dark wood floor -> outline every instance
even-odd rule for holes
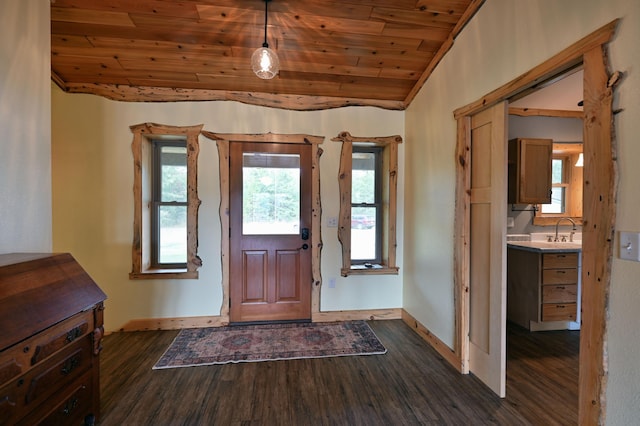
[[[578,332],[555,332],[531,333],[519,328],[509,326],[507,399],[499,399],[472,375],[460,375],[401,320],[370,322],[371,327],[389,351],[384,355],[263,362],[161,370],[151,370],[154,364],[175,337],[176,331],[158,331],[112,334],[105,338],[101,361],[102,425],[448,425],[572,425],[577,423]]]

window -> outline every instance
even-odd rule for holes
[[[552,181],[551,204],[539,204],[533,220],[533,225],[555,225],[558,219],[564,217],[570,217],[579,224],[582,219],[582,187],[583,181],[582,166],[578,164],[578,159],[582,149],[582,143],[553,143],[552,170]]]
[[[382,223],[382,147],[371,147],[353,146],[352,151],[351,219],[351,264],[381,264],[381,233],[382,227],[376,225]]]
[[[352,136],[347,132],[342,132],[333,141],[342,142],[342,147],[339,177],[340,193],[339,238],[342,245],[342,263],[341,274],[345,276],[356,274],[397,274],[396,257],[397,166],[398,160],[398,145],[403,141],[400,136],[366,138]]]
[[[152,196],[150,213],[151,256],[151,269],[186,269],[187,248],[187,159],[186,140],[175,141],[152,140]]]
[[[134,232],[133,238],[131,279],[155,278],[159,276],[166,278],[198,278],[197,268],[202,265],[197,253],[197,213],[200,202],[197,196],[197,159],[199,150],[198,139],[202,126],[179,127],[145,123],[130,127],[134,135],[132,146],[134,161]]]
[[[564,214],[567,210],[567,187],[569,186],[567,177],[569,168],[568,167],[568,157],[559,158],[555,157],[552,160],[552,179],[551,202],[550,204],[541,204],[541,213],[558,214]]]

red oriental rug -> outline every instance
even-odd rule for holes
[[[363,321],[318,323],[295,323],[234,326],[211,328],[182,329],[172,343],[153,368],[158,369],[245,362],[251,362],[292,359],[384,354],[387,350],[378,339],[367,323]]]

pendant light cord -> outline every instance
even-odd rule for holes
[[[267,37],[267,24],[268,8],[268,4],[269,0],[265,0],[265,15],[264,34],[264,40],[263,47],[268,48]]]

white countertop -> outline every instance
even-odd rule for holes
[[[536,241],[508,241],[506,246],[513,248],[539,252],[580,252],[582,247],[581,242],[558,242]]]

